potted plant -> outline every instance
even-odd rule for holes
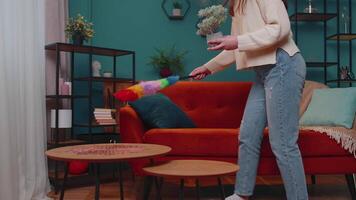
[[[173,1],[173,6],[172,15],[175,16],[181,16],[182,4],[176,1],[174,3]]]
[[[67,38],[71,38],[74,45],[82,45],[84,40],[86,41],[93,37],[94,33],[94,31],[92,27],[93,25],[93,23],[89,22],[87,22],[83,16],[79,14],[78,14],[76,18],[70,18],[67,23],[65,29],[65,31]]]
[[[173,74],[180,75],[184,72],[184,69],[183,60],[187,52],[186,51],[178,52],[174,46],[168,50],[162,49],[154,49],[156,50],[156,54],[150,57],[150,61],[149,64],[153,66],[153,67],[159,74],[162,78],[164,78],[173,75]]]
[[[200,23],[197,24],[198,29],[197,32],[198,35],[205,36],[207,37],[207,41],[223,36],[222,32],[218,31],[221,24],[225,21],[227,17],[226,12],[227,14],[227,9],[225,8],[221,5],[215,5],[202,9],[198,12],[198,15],[200,19]]]

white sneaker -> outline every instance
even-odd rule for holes
[[[224,199],[226,200],[243,200],[241,197],[236,194],[234,194],[228,197]]]

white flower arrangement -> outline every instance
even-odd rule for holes
[[[200,10],[198,13],[199,18],[202,18],[202,21],[197,25],[198,29],[197,32],[198,35],[207,35],[215,33],[223,22],[226,20],[227,16],[227,9],[225,8],[221,5],[214,5]]]

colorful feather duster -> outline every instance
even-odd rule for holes
[[[180,80],[186,80],[184,79],[194,78],[191,76],[182,77],[178,76],[169,76],[169,77],[157,80],[151,81],[143,81],[138,84],[132,86],[114,93],[115,98],[116,98],[122,102],[134,101],[142,97],[143,96],[151,95],[155,94],[160,90],[170,86],[174,84]]]

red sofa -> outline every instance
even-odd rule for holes
[[[222,160],[236,163],[238,152],[238,135],[240,123],[243,115],[244,108],[252,83],[248,82],[180,82],[175,85],[167,88],[160,92],[166,95],[174,102],[194,121],[198,128],[188,129],[155,129],[147,130],[137,114],[129,105],[120,109],[120,130],[122,142],[139,143],[150,143],[166,145],[172,147],[172,152],[167,156],[159,160],[186,159],[203,159]],[[355,185],[351,175],[356,172],[356,159],[347,151],[342,148],[337,142],[330,138],[325,134],[309,131],[300,131],[299,141],[299,145],[303,159],[306,174],[314,175],[319,174],[346,174],[348,179],[349,186]],[[264,131],[264,138],[261,150],[261,157],[258,172],[259,175],[278,175],[279,171],[268,140],[268,131]],[[141,174],[141,168],[146,163],[140,162],[132,162],[131,164],[136,174]]]

